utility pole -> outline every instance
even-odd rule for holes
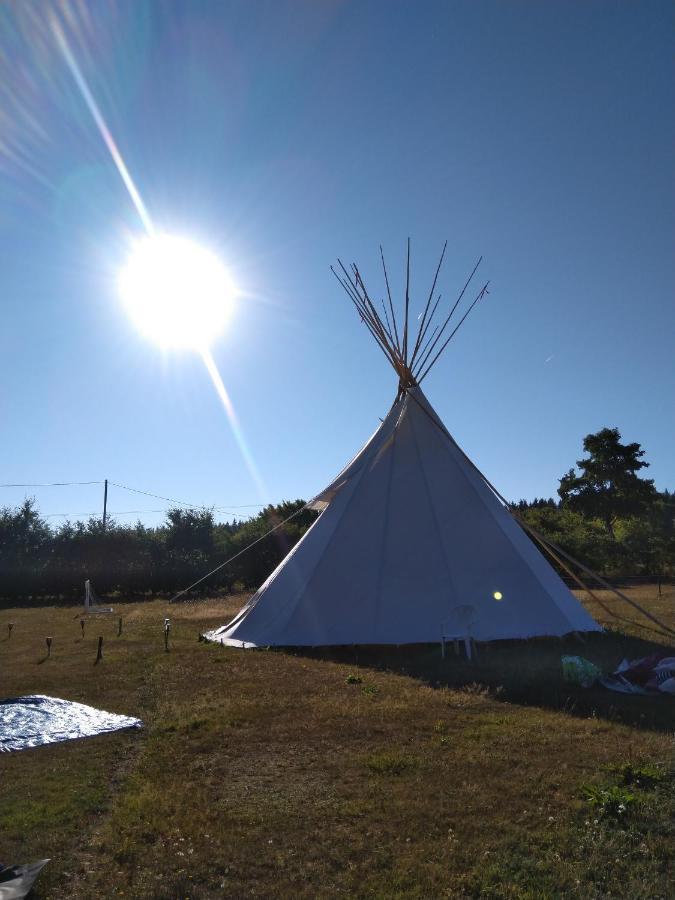
[[[102,523],[104,532],[106,530],[107,510],[108,481],[107,477],[104,482],[104,491],[103,512]]]

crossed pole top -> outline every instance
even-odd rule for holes
[[[355,262],[348,268],[338,258],[338,270],[331,266],[332,271],[352,301],[361,319],[396,372],[399,380],[398,397],[422,382],[474,307],[488,292],[489,281],[484,284],[452,330],[447,333],[451,321],[474,277],[482,261],[482,255],[478,260],[442,323],[432,327],[443,296],[439,293],[435,300],[437,282],[447,248],[447,240],[443,247],[430,290],[422,313],[418,318],[419,323],[414,340],[409,327],[411,302],[410,289],[410,238],[407,247],[405,297],[401,329],[397,319],[382,247],[380,253],[388,303],[381,299],[382,314],[378,310],[369,293]]]

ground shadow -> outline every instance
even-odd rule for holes
[[[581,656],[596,664],[604,673],[611,673],[623,658],[634,659],[654,654],[675,656],[675,648],[615,631],[585,634],[583,640],[574,637],[500,641],[477,645],[477,659],[468,662],[463,653],[457,657],[451,643],[443,660],[439,644],[310,648],[296,648],[284,652],[382,671],[393,672],[415,678],[433,687],[456,687],[481,686],[495,698],[506,702],[558,710],[577,717],[596,717],[642,729],[671,733],[675,726],[675,699],[667,694],[643,696],[622,695],[597,686],[586,689],[563,681],[561,659],[563,655]]]

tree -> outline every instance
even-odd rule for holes
[[[7,508],[0,509],[0,571],[3,577],[3,587],[24,595],[36,593],[44,588],[44,570],[48,557],[51,532],[45,521],[40,518],[35,506],[35,499],[25,499],[23,504],[15,509]]]
[[[561,478],[558,492],[563,506],[588,518],[601,519],[610,538],[615,539],[614,524],[619,517],[637,516],[643,513],[656,496],[653,480],[639,478],[637,472],[650,464],[642,460],[645,452],[638,443],[622,444],[618,428],[604,428],[596,433],[587,435],[582,444],[589,457],[576,462],[581,472],[578,476],[573,468]]]
[[[215,546],[214,541],[214,517],[212,511],[201,509],[186,509],[172,508],[167,511],[166,531],[164,544],[167,554],[165,569],[169,584],[184,587],[203,575],[212,567]]]
[[[198,552],[208,555],[212,554],[214,541],[214,516],[212,511],[206,510],[172,508],[167,511],[167,525],[166,546],[170,551],[183,553]]]

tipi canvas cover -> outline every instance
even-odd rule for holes
[[[419,387],[412,387],[395,403],[383,423],[351,463],[310,505],[323,511],[315,523],[230,624],[207,635],[210,639],[241,646],[304,646],[354,644],[395,644],[438,641],[454,607],[466,604],[475,607],[474,637],[478,640],[533,637],[599,629],[448,434]]]
[[[410,255],[408,246],[404,316],[399,327],[389,289],[389,281],[382,257],[389,307],[382,301],[383,317],[372,302],[356,265],[335,273],[375,341],[396,371],[399,383],[396,400],[380,427],[338,477],[309,504],[322,514],[231,623],[206,635],[208,639],[239,646],[305,646],[359,644],[397,644],[438,641],[457,608],[472,608],[472,636],[479,641],[600,630],[523,531],[491,487],[450,436],[419,386],[470,312],[488,292],[485,284],[447,338],[445,333],[479,265],[479,260],[447,316],[432,329],[440,298],[433,302],[444,249],[413,341],[408,329],[410,301]]]

